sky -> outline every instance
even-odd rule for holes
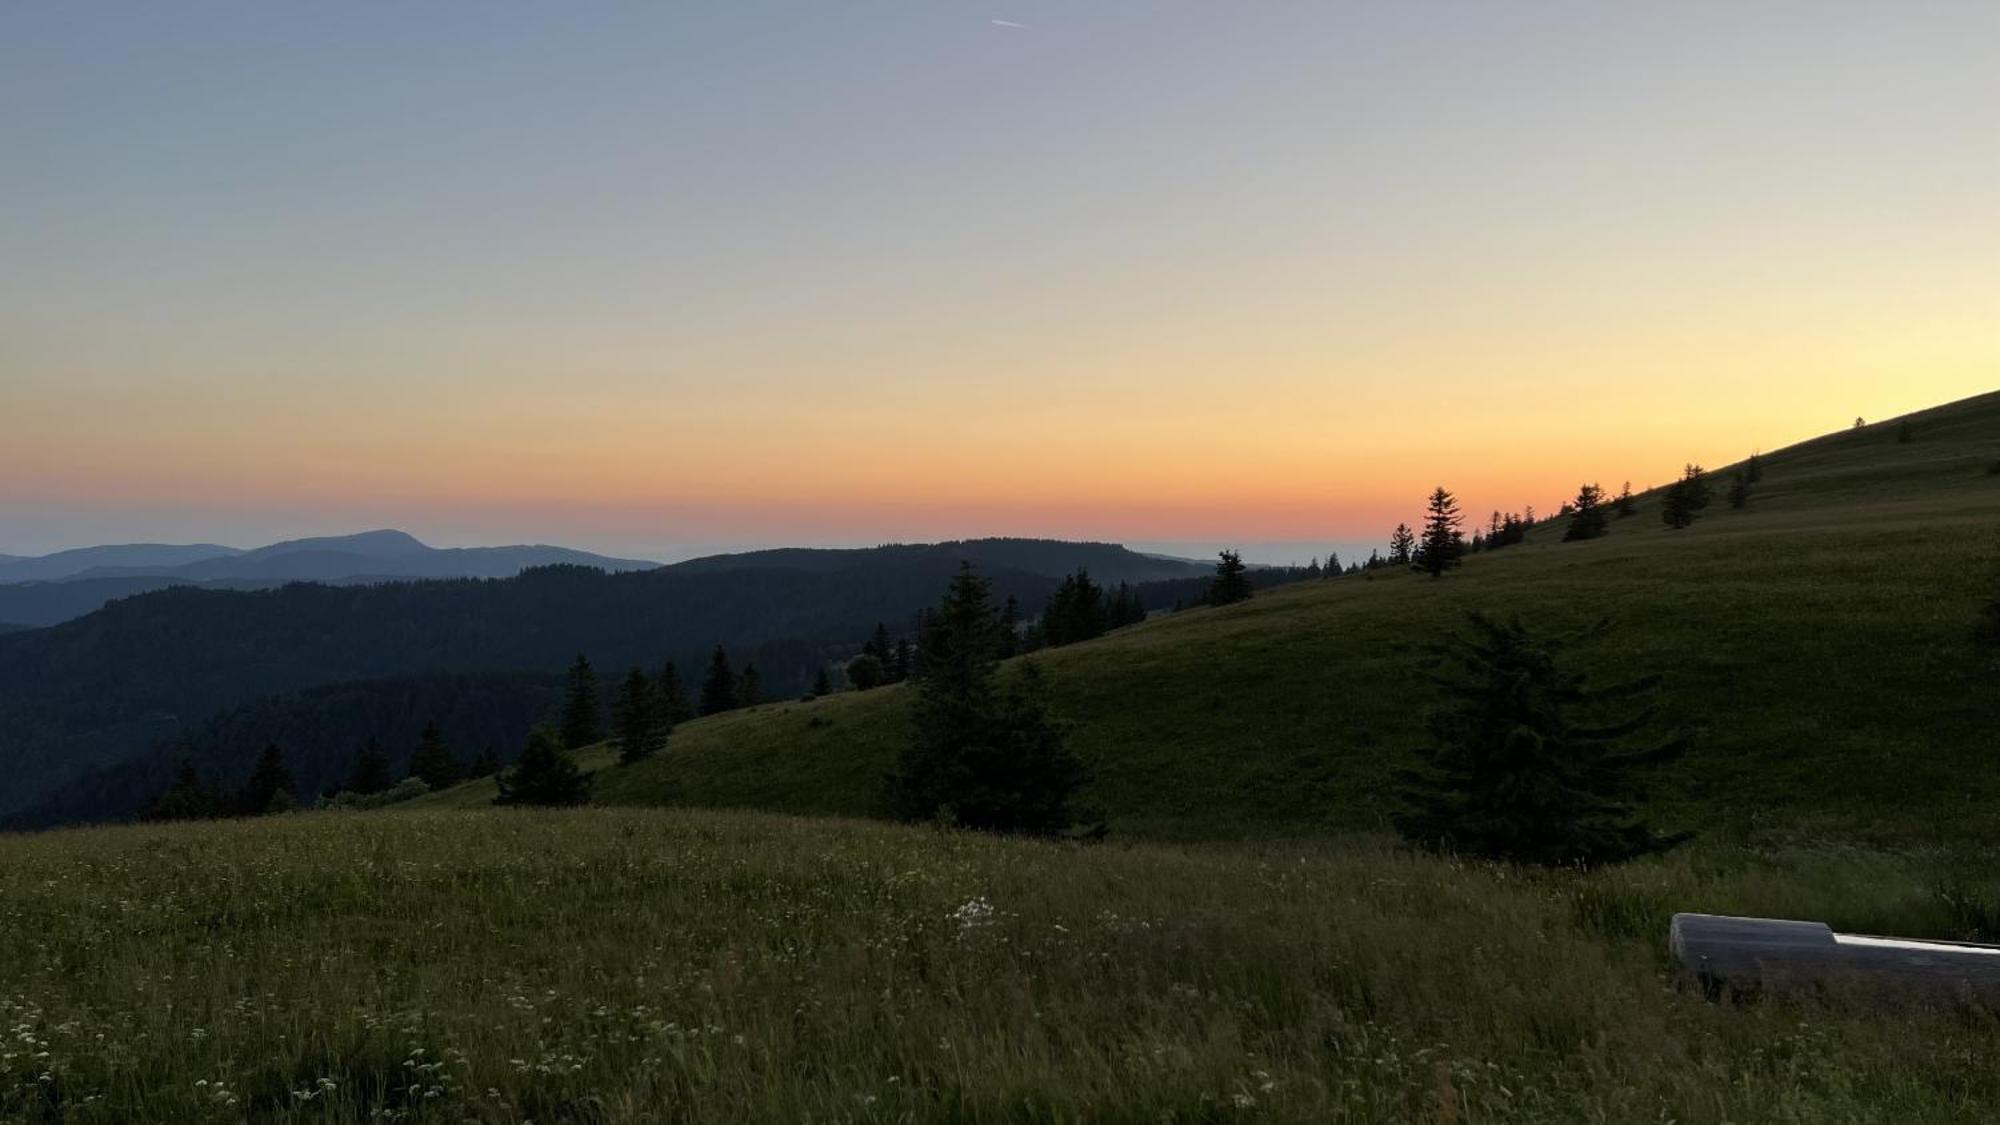
[[[1644,485],[1827,431],[2000,387],[2000,4],[956,2],[768,4],[12,4],[0,25],[0,553],[134,539],[239,543],[395,525],[441,545],[541,540],[659,559],[722,546],[870,543],[1017,533],[1195,547],[1380,542],[1441,483],[1476,511],[1554,506],[1584,480]]]

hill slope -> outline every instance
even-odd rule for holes
[[[751,566],[653,570],[612,574],[581,567],[538,568],[515,578],[332,586],[303,584],[253,591],[179,587],[123,599],[83,618],[31,632],[0,636],[0,766],[15,784],[0,793],[0,821],[37,803],[87,772],[150,754],[176,756],[171,740],[220,711],[266,696],[327,684],[448,673],[559,672],[581,651],[609,677],[630,665],[676,659],[690,676],[713,644],[725,644],[739,663],[756,662],[768,691],[791,694],[804,686],[824,660],[863,640],[878,621],[898,626],[933,599],[963,557],[995,574],[1000,591],[1037,606],[1057,581],[1051,575],[987,567],[987,552],[1010,550],[1010,540],[964,544],[841,552],[838,570]],[[412,714],[379,732],[385,741],[406,737],[429,716]],[[1061,544],[1039,544],[1040,564],[1059,574]],[[1099,560],[1122,548],[1074,544],[1078,560]],[[57,803],[66,814],[91,807],[88,792],[73,792]]]
[[[1075,724],[1074,742],[1098,767],[1094,794],[1119,834],[1159,837],[1218,837],[1379,827],[1390,802],[1390,777],[1422,747],[1422,713],[1432,704],[1423,646],[1455,630],[1467,609],[1499,611],[1561,627],[1610,616],[1619,628],[1584,655],[1607,676],[1665,672],[1668,709],[1699,734],[1698,748],[1661,775],[1655,797],[1662,820],[1692,827],[1790,831],[1819,828],[1901,837],[1976,832],[2000,821],[2000,772],[1990,768],[1994,731],[2000,728],[2000,681],[1970,638],[1978,608],[2000,596],[2000,477],[1986,471],[2000,455],[2000,393],[1912,416],[1913,441],[1900,443],[1895,422],[1830,436],[1763,457],[1767,475],[1742,512],[1718,500],[1690,530],[1665,530],[1651,496],[1600,541],[1561,544],[1561,526],[1538,527],[1525,545],[1475,557],[1441,582],[1392,571],[1281,588],[1234,608],[1187,610],[1090,643],[1040,654],[1060,715]],[[603,803],[743,806],[805,813],[879,815],[881,777],[907,734],[908,690],[893,688],[717,717],[684,726],[658,761],[600,772],[596,798]],[[491,794],[490,782],[430,797],[436,803],[480,804]]]

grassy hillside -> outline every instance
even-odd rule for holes
[[[2000,1045],[1988,1021],[1913,1000],[1886,1010],[1838,994],[1818,1003],[1713,1004],[1665,970],[1661,937],[1671,908],[1820,916],[1844,927],[1961,937],[1971,916],[1996,912],[1995,852],[1940,858],[1794,850],[1763,857],[1703,851],[1586,877],[1449,864],[1367,845],[1065,847],[859,823],[654,809],[432,815],[306,814],[227,823],[82,830],[0,838],[0,1118],[11,1121],[864,1122],[1709,1122],[1970,1121],[2000,1104]]]
[[[1837,434],[1765,456],[1766,477],[1741,512],[1718,500],[1690,530],[1665,530],[1651,496],[1602,541],[1562,544],[1558,524],[1540,527],[1525,545],[1477,557],[1443,580],[1390,572],[1283,588],[1229,609],[1191,609],[1090,643],[1038,655],[1077,744],[1099,770],[1094,792],[1117,834],[1145,838],[1212,838],[1376,828],[1383,822],[1391,773],[1421,749],[1423,711],[1431,704],[1424,649],[1477,607],[1566,627],[1609,615],[1619,628],[1583,656],[1609,676],[1664,672],[1669,710],[1700,735],[1697,749],[1661,775],[1654,796],[1661,822],[1730,835],[1834,831],[1893,841],[1981,834],[2000,826],[2000,770],[1993,769],[1993,732],[2000,729],[2000,683],[1970,638],[1978,608],[2000,596],[2000,474],[2000,393],[1912,416],[1907,444],[1896,421]],[[907,735],[908,690],[894,688],[731,714],[684,725],[659,760],[619,769],[603,749],[589,754],[601,804],[749,807],[800,813],[878,815],[880,778]],[[480,805],[492,795],[490,782],[430,797],[430,804]]]
[[[1714,1004],[1666,961],[1665,926],[1679,909],[1820,919],[1846,931],[2000,941],[2000,852],[1990,842],[2000,787],[1990,763],[2000,668],[1971,642],[1973,620],[2000,582],[2000,395],[1921,417],[1908,445],[1883,426],[1773,454],[1753,506],[1668,534],[1650,506],[1598,543],[1561,545],[1549,531],[1438,582],[1392,573],[1291,587],[1226,610],[1193,610],[1041,657],[1116,831],[1103,847],[1026,842],[852,820],[682,808],[490,809],[490,781],[376,813],[311,814],[0,837],[0,1121],[869,1122],[1955,1122],[1986,1119],[2000,1099],[2000,1050],[1991,1012],[1932,997],[1824,994]],[[1658,670],[1702,745],[1659,786],[1658,819],[1707,831],[1693,847],[1605,872],[1527,871],[1416,855],[1383,842],[1386,778],[1420,748],[1424,646],[1473,606],[1569,624],[1610,612],[1624,627],[1586,654],[1609,674]],[[889,689],[739,712],[686,725],[658,760],[624,768],[592,749],[600,802],[870,814],[907,726],[908,692]]]

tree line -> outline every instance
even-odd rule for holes
[[[1400,522],[1391,533],[1386,556],[1374,554],[1356,569],[1371,570],[1383,567],[1409,567],[1438,577],[1459,564],[1465,555],[1518,545],[1538,523],[1533,506],[1521,513],[1493,511],[1484,527],[1467,538],[1455,496],[1440,485],[1430,495],[1420,529]],[[1615,497],[1596,482],[1581,484],[1574,498],[1561,504],[1554,518],[1564,522],[1563,542],[1595,540],[1609,534],[1613,522],[1638,514],[1639,502],[1628,480]],[[1660,517],[1666,528],[1680,530],[1691,526],[1714,501],[1714,492],[1705,469],[1689,462],[1680,477],[1660,492]],[[1761,455],[1754,453],[1732,472],[1724,498],[1733,510],[1748,507],[1755,488],[1765,477]]]

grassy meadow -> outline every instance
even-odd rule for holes
[[[568,812],[316,813],[240,822],[79,830],[8,839],[0,847],[0,1118],[25,1121],[1159,1122],[1306,1121],[1542,1122],[1969,1121],[2000,1105],[2000,1023],[1949,1004],[1882,1009],[1844,1000],[1717,1005],[1667,971],[1661,940],[1669,911],[1685,908],[1821,917],[1850,928],[1960,935],[2000,905],[1994,853],[1699,849],[1598,874],[1524,872],[1417,857],[1372,839],[1244,845],[1055,845],[857,822],[694,811],[587,809]]]
[[[1098,847],[1008,840],[879,823],[881,774],[907,736],[909,695],[902,687],[759,707],[684,724],[656,760],[621,768],[603,746],[586,751],[599,807],[559,812],[492,809],[490,779],[374,813],[329,812],[0,837],[0,1120],[37,1122],[1392,1122],[1967,1122],[2000,1115],[2000,1017],[1946,998],[1821,995],[1714,1003],[1667,963],[1666,923],[1679,909],[1806,918],[1861,932],[2000,941],[1999,667],[1970,637],[1978,610],[2000,590],[2000,395],[1921,415],[1910,443],[1879,425],[1774,454],[1747,510],[1717,502],[1691,530],[1664,532],[1650,500],[1602,541],[1563,545],[1550,527],[1439,582],[1388,572],[1283,588],[1239,606],[1164,616],[1097,641],[1038,655],[1112,830]],[[1410,853],[1384,833],[1391,773],[1421,750],[1427,645],[1476,607],[1563,626],[1611,615],[1620,628],[1579,655],[1608,676],[1662,671],[1670,714],[1700,740],[1654,787],[1654,823],[1702,833],[1677,853],[1602,872],[1527,871]]]
[[[1914,416],[1910,443],[1897,441],[1897,422],[1849,431],[1765,456],[1766,476],[1740,512],[1723,502],[1726,472],[1715,472],[1716,501],[1690,530],[1665,530],[1651,496],[1600,541],[1560,543],[1561,522],[1542,525],[1524,545],[1476,557],[1443,581],[1391,571],[1280,588],[1228,609],[1196,608],[1032,658],[1046,671],[1054,707],[1099,775],[1091,794],[1118,836],[1163,840],[1247,839],[1381,830],[1391,806],[1391,775],[1423,751],[1423,712],[1434,703],[1426,646],[1460,627],[1466,610],[1483,609],[1561,628],[1610,617],[1616,630],[1576,656],[1608,679],[1661,672],[1668,721],[1696,733],[1695,750],[1658,776],[1652,800],[1661,824],[1739,840],[1836,835],[1884,843],[1993,838],[2000,825],[2000,770],[1994,769],[2000,678],[1971,635],[1980,607],[2000,597],[2000,474],[2000,393]],[[881,816],[881,777],[908,736],[909,689],[894,687],[734,712],[683,725],[659,759],[618,769],[608,748],[585,753],[600,803],[754,808],[815,815]],[[495,793],[490,781],[427,797],[425,806],[480,807]]]

